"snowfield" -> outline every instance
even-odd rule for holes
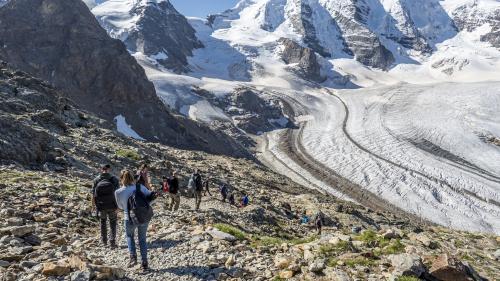
[[[134,54],[167,106],[195,120],[206,122],[231,120],[223,111],[192,91],[193,85],[221,97],[242,86],[247,86],[276,96],[293,109],[295,116],[290,116],[298,128],[272,131],[261,136],[258,156],[266,165],[299,183],[372,208],[389,210],[404,217],[420,218],[453,228],[500,234],[500,147],[491,140],[500,140],[500,81],[500,49],[480,40],[481,36],[493,30],[487,19],[500,9],[499,0],[426,0],[421,2],[406,0],[380,0],[364,1],[367,15],[363,24],[354,25],[355,31],[343,22],[331,24],[340,15],[353,19],[352,0],[306,0],[314,12],[301,14],[315,33],[312,39],[296,27],[302,9],[296,0],[243,0],[234,8],[208,21],[196,18],[188,19],[205,48],[195,49],[192,57],[188,58],[190,73],[177,74],[161,67],[156,60],[169,54],[148,57],[140,53]],[[331,56],[317,56],[327,81],[317,84],[298,78],[280,58],[281,47],[276,43],[284,36],[306,47],[312,41]],[[137,19],[127,13],[136,0],[89,0],[89,5],[112,36],[124,40]],[[341,37],[354,40],[358,31],[369,40],[376,38],[394,55],[394,63],[386,71],[361,64],[353,54],[345,52]],[[459,31],[452,22],[455,15],[475,25]],[[340,83],[339,74],[349,78],[349,83]]]

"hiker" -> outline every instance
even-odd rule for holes
[[[212,196],[212,194],[211,194],[209,189],[210,183],[210,179],[208,179],[204,181],[203,185],[204,189],[203,196],[207,196],[207,192],[209,196]]]
[[[315,217],[314,222],[316,230],[318,235],[321,235],[322,231],[323,221],[323,215],[321,211],[318,211],[318,212]]]
[[[155,198],[156,194],[147,189],[145,186],[139,183],[139,174],[134,177],[133,173],[128,170],[123,170],[120,177],[121,187],[115,193],[116,200],[118,207],[124,211],[124,225],[128,248],[130,255],[129,267],[135,266],[137,262],[136,246],[134,238],[136,230],[137,228],[137,233],[141,257],[142,259],[142,268],[145,272],[149,269],[148,264],[146,235],[149,222],[152,216],[152,209],[149,203]]]
[[[221,183],[219,187],[219,190],[222,197],[222,202],[225,202],[226,199],[228,194],[228,189],[226,184],[225,183]]]
[[[151,188],[149,176],[148,168],[147,164],[142,164],[139,168],[136,175],[139,177],[138,182],[140,184],[144,186],[149,190],[151,191],[152,190]]]
[[[109,164],[101,166],[101,174],[94,180],[92,192],[92,203],[100,217],[100,225],[101,241],[103,246],[107,246],[108,239],[107,222],[109,219],[109,225],[110,231],[109,240],[111,249],[116,249],[117,210],[117,205],[114,194],[119,187],[119,182],[117,178],[110,173],[111,167]]]
[[[170,191],[169,178],[165,176],[164,176],[162,178],[161,188],[162,194],[167,195],[167,197],[165,200],[165,206],[167,210],[170,210],[169,201],[170,201],[168,197],[169,197],[170,194],[169,189]]]
[[[248,206],[249,202],[249,198],[247,194],[245,193],[243,197],[242,198],[240,203],[241,203],[240,207],[242,208]]]
[[[169,185],[169,189],[170,205],[170,211],[177,211],[179,208],[180,203],[179,186],[179,181],[177,177],[177,173],[174,171],[168,181]]]
[[[300,220],[300,224],[306,225],[309,224],[309,216],[307,216],[307,212],[304,210]]]
[[[199,210],[201,202],[203,187],[202,177],[201,176],[198,169],[196,169],[194,173],[192,175],[190,180],[192,179],[193,181],[194,187],[195,207],[195,210]]]
[[[236,204],[235,201],[234,191],[229,191],[228,200],[229,204],[234,205]]]

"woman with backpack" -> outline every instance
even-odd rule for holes
[[[148,225],[153,214],[151,206],[149,204],[155,197],[155,193],[147,189],[144,185],[139,183],[139,176],[134,177],[133,173],[128,170],[122,170],[120,178],[120,182],[122,187],[115,192],[116,201],[119,208],[124,211],[124,225],[128,248],[130,255],[130,261],[129,266],[133,266],[137,264],[136,246],[134,237],[137,229],[137,233],[142,262],[142,267],[144,271],[148,270],[147,246],[146,237]]]

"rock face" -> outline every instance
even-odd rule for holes
[[[82,1],[74,0],[15,0],[0,8],[0,58],[6,61],[16,68],[48,81],[84,109],[91,111],[110,121],[117,115],[123,115],[126,120],[139,135],[148,140],[188,148],[241,156],[248,155],[240,146],[223,134],[214,132],[194,122],[170,114],[162,102],[157,96],[152,83],[148,81],[143,70],[128,52],[122,42],[110,38]]]
[[[464,4],[453,11],[453,17],[459,29],[462,30],[473,31],[486,24],[490,25],[491,30],[480,36],[480,40],[484,42],[489,42],[493,46],[500,49],[500,6],[492,10],[491,7],[486,7],[478,5],[478,3],[474,2],[472,3]]]
[[[298,72],[300,76],[306,79],[311,80],[317,82],[321,82],[325,80],[325,78],[321,76],[321,68],[317,60],[316,54],[312,49],[303,47],[299,44],[291,39],[285,38],[280,38],[279,43],[283,48],[281,55],[283,61],[287,64],[297,64],[298,68]]]
[[[124,42],[129,50],[141,52],[146,55],[155,57],[159,63],[168,68],[180,73],[188,70],[187,64],[187,56],[191,56],[194,49],[203,47],[202,43],[196,38],[195,31],[188,22],[186,18],[175,9],[169,1],[163,0],[163,1],[140,3],[130,11],[131,16],[138,17],[136,25],[129,33]]]
[[[194,91],[201,95],[214,105],[222,109],[227,116],[231,117],[234,123],[239,129],[251,134],[257,134],[260,132],[272,131],[270,130],[293,126],[293,124],[286,115],[287,108],[277,99],[268,95],[264,92],[260,92],[252,88],[241,87],[236,89],[232,92],[222,97],[218,97],[202,89],[195,89]]]

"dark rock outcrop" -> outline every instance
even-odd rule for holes
[[[290,39],[286,38],[282,38],[278,41],[284,48],[281,54],[281,57],[286,64],[298,64],[298,72],[300,76],[306,79],[311,80],[317,82],[322,82],[326,79],[321,76],[321,67],[317,59],[315,52],[309,48],[302,47],[301,45],[294,41]]]
[[[120,113],[138,134],[150,141],[156,141],[183,148],[204,150],[210,152],[242,156],[248,154],[241,146],[223,134],[212,131],[208,128],[189,120],[171,115],[163,103],[157,96],[153,85],[147,78],[144,71],[129,53],[121,41],[110,38],[94,17],[85,4],[78,0],[13,0],[0,9],[0,58],[6,61],[16,68],[49,82],[84,109],[95,113],[101,117],[110,121]]]
[[[356,60],[365,65],[386,70],[394,63],[395,59],[393,55],[380,41],[377,35],[371,31],[362,23],[355,20],[361,16],[354,17],[354,19],[348,18],[338,13],[336,20],[338,24],[344,32],[343,37],[348,47],[354,55]],[[357,11],[355,14],[361,13],[357,9],[353,7]]]
[[[330,57],[331,55],[321,44],[317,36],[315,27],[312,21],[313,11],[312,7],[303,1],[296,1],[295,5],[299,8],[300,12],[301,13],[293,14],[291,20],[294,27],[298,33],[304,36],[304,42],[312,49],[319,54],[324,57]]]
[[[151,2],[144,5],[139,5],[133,9],[130,13],[139,17],[135,28],[130,31],[128,36],[124,42],[129,50],[141,52],[149,56],[153,56],[163,53],[167,55],[167,58],[158,58],[157,61],[164,66],[179,73],[187,71],[187,56],[192,56],[192,51],[197,48],[202,48],[203,44],[196,38],[195,31],[188,22],[186,18],[175,9],[169,1],[164,1],[159,3]]]
[[[232,92],[222,97],[218,97],[207,91],[199,88],[194,88],[193,92],[202,96],[215,106],[219,108],[223,109],[224,113],[232,119],[234,124],[229,125],[229,129],[236,129],[237,132],[227,132],[232,136],[248,147],[255,146],[254,142],[248,140],[246,136],[238,136],[238,130],[241,134],[241,130],[247,133],[256,134],[282,128],[293,126],[293,122],[291,122],[287,116],[288,110],[279,100],[264,92],[259,92],[254,89],[245,87],[241,87],[236,89]],[[228,123],[223,125],[227,127]],[[223,126],[221,123],[217,125]],[[238,128],[233,128],[234,125]]]

